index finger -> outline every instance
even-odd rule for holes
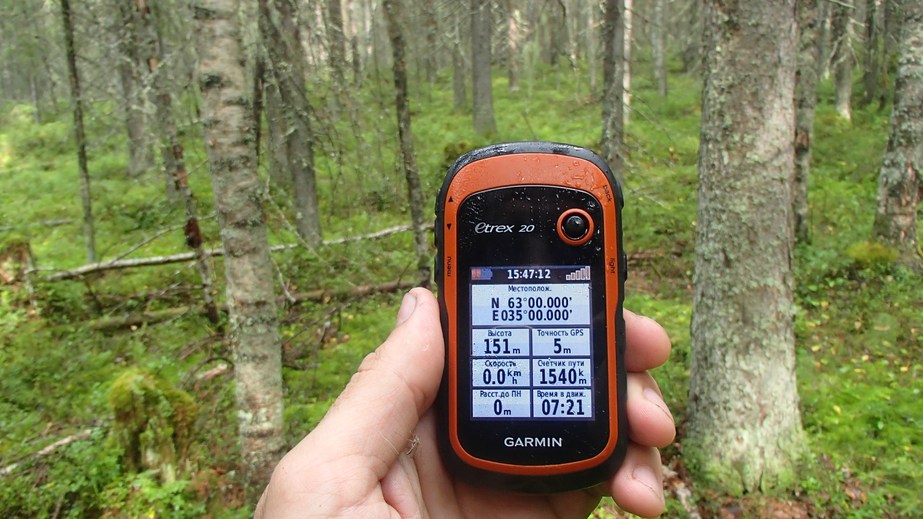
[[[653,369],[663,364],[669,356],[672,348],[670,338],[662,326],[651,318],[633,313],[625,308],[623,312],[625,323],[626,346],[625,355],[625,364],[628,372],[638,372]]]

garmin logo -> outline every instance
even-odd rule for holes
[[[504,440],[504,445],[508,447],[563,447],[563,438],[559,437],[506,437]]]

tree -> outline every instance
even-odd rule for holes
[[[453,83],[453,104],[454,110],[460,112],[465,109],[467,102],[467,79],[465,57],[463,52],[461,27],[462,23],[460,10],[456,9],[451,14],[453,23],[452,40],[452,61]]]
[[[622,14],[624,9],[624,0],[606,0],[603,33],[604,50],[603,65],[602,132],[601,144],[602,157],[607,163],[618,180],[623,182],[624,170],[623,145],[624,121],[623,117],[624,31]]]
[[[497,132],[492,103],[491,62],[491,17],[490,0],[471,0],[472,80],[472,93],[473,123],[475,132],[482,135],[491,135]]]
[[[147,134],[145,111],[145,98],[143,84],[140,80],[142,64],[139,42],[137,10],[130,2],[117,1],[116,11],[118,15],[114,22],[116,26],[113,31],[116,35],[119,58],[117,69],[122,91],[125,114],[125,123],[128,139],[128,165],[127,172],[130,177],[136,177],[145,172],[151,165],[151,152]]]
[[[203,288],[203,300],[208,319],[214,324],[219,323],[219,314],[215,299],[214,276],[211,259],[205,248],[199,224],[197,203],[188,182],[188,172],[185,166],[185,149],[179,138],[175,120],[172,96],[169,87],[170,83],[167,69],[162,66],[164,59],[164,45],[156,26],[156,22],[152,8],[147,0],[135,0],[134,5],[136,12],[132,16],[133,21],[137,26],[137,53],[146,63],[144,76],[153,93],[155,113],[161,144],[161,152],[166,170],[168,196],[178,196],[183,203],[186,220],[184,231],[186,245],[194,251],[196,258],[196,265]]]
[[[795,171],[793,194],[793,219],[794,233],[797,240],[804,242],[809,239],[808,200],[808,183],[812,152],[813,129],[816,103],[816,88],[818,77],[819,48],[817,44],[819,19],[819,9],[818,0],[796,0],[796,13],[799,41],[795,88],[795,133],[794,137]]]
[[[853,59],[852,42],[853,29],[851,23],[851,16],[853,9],[853,0],[843,0],[835,3],[832,7],[833,11],[831,19],[831,37],[833,48],[831,59],[835,80],[835,101],[837,113],[846,120],[851,120],[851,106]]]
[[[262,206],[262,191],[256,168],[253,133],[254,125],[247,88],[237,15],[239,6],[237,0],[199,0],[194,7],[199,58],[199,78],[202,95],[202,121],[215,202],[225,254],[225,271],[231,343],[233,348],[239,437],[243,472],[248,488],[248,501],[254,502],[284,450],[283,407],[281,369],[281,355],[271,261]]]
[[[663,6],[664,0],[653,0],[652,10],[651,31],[650,35],[652,48],[654,66],[653,67],[654,80],[657,86],[658,93],[662,97],[667,97],[667,80],[665,64],[664,20],[663,13]]]
[[[305,81],[307,65],[301,47],[301,32],[297,22],[296,4],[291,0],[260,0],[260,28],[268,60],[268,69],[271,80],[273,100],[268,106],[273,110],[270,114],[270,124],[282,123],[281,131],[270,132],[271,140],[278,137],[282,142],[270,142],[270,148],[281,147],[284,151],[284,165],[291,173],[295,211],[295,227],[300,237],[311,247],[318,247],[322,240],[319,210],[316,191],[316,183],[310,115],[312,110],[307,95]],[[339,85],[345,85],[345,80],[340,80]]]
[[[522,23],[520,11],[514,0],[505,0],[506,13],[507,54],[506,59],[507,63],[508,89],[511,93],[519,90],[519,86],[518,82],[519,78],[520,42],[522,32],[521,27]]]
[[[393,55],[393,72],[395,88],[395,98],[402,167],[407,185],[409,203],[413,228],[418,274],[425,285],[429,279],[429,252],[426,238],[428,234],[424,231],[423,200],[419,175],[414,152],[407,81],[404,37],[399,22],[404,19],[401,0],[384,0],[383,7]]]
[[[66,55],[74,121],[74,132],[77,149],[78,163],[78,172],[80,184],[80,193],[83,211],[83,230],[87,263],[95,263],[97,258],[96,253],[94,223],[92,207],[91,186],[88,168],[87,146],[83,113],[83,103],[80,77],[76,61],[76,54],[74,38],[74,18],[69,0],[60,0]]]
[[[885,97],[881,95],[882,65],[883,42],[882,33],[882,27],[879,3],[880,0],[866,0],[865,8],[866,14],[865,32],[864,61],[862,70],[864,91],[862,104],[867,105],[877,100],[883,105]]]
[[[900,54],[890,126],[887,149],[883,158],[879,176],[878,201],[873,229],[873,233],[876,238],[898,249],[903,259],[911,264],[920,265],[916,224],[921,185],[921,173],[923,162],[923,2],[919,0],[906,0],[903,5],[904,13],[900,44]]]
[[[714,0],[705,2],[705,72],[699,158],[699,179],[690,376],[688,433],[683,452],[689,466],[709,483],[733,494],[783,487],[794,482],[796,466],[805,448],[795,376],[793,277],[792,271],[791,188],[793,175],[794,91],[796,48],[794,0],[721,2]]]
[[[621,11],[623,15],[622,18],[623,35],[622,74],[622,80],[623,128],[628,125],[631,111],[631,92],[632,70],[632,52],[633,30],[633,0],[621,0],[623,4]]]

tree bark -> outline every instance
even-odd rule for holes
[[[868,105],[878,100],[883,105],[881,98],[882,57],[883,47],[879,0],[866,0],[865,46],[864,51],[863,78],[864,94],[862,100],[863,105]]]
[[[116,1],[118,15],[115,30],[119,52],[117,69],[122,91],[128,142],[128,162],[127,173],[129,177],[136,177],[147,171],[151,165],[151,148],[147,136],[145,109],[145,98],[143,84],[140,80],[142,63],[139,38],[139,22],[136,11],[129,2]]]
[[[282,143],[270,143],[270,148],[280,146],[285,150],[286,164],[291,172],[295,211],[295,227],[300,237],[311,247],[317,247],[322,241],[313,152],[313,135],[310,122],[311,105],[307,97],[305,81],[307,65],[301,47],[301,34],[297,22],[297,10],[292,0],[270,0],[260,0],[260,16],[262,37],[268,57],[268,68],[279,96],[279,114],[284,118],[283,133],[271,132],[270,136],[282,137]],[[270,120],[270,126],[276,123]]]
[[[417,258],[417,269],[420,279],[429,281],[429,251],[427,243],[427,234],[424,230],[423,199],[418,169],[416,164],[411,125],[411,120],[407,81],[404,38],[400,23],[404,18],[401,0],[384,0],[383,5],[386,23],[393,55],[393,73],[395,89],[395,100],[402,168],[406,179],[412,226],[414,230],[415,251]]]
[[[166,171],[168,179],[168,195],[178,196],[183,203],[186,220],[184,227],[185,244],[195,253],[196,265],[203,288],[202,297],[208,320],[214,324],[219,322],[214,283],[214,274],[210,257],[207,253],[199,224],[197,202],[188,183],[188,172],[185,166],[185,150],[179,138],[174,115],[172,97],[169,87],[170,83],[167,71],[161,65],[165,55],[163,43],[158,31],[152,7],[147,0],[135,0],[136,13],[135,18],[139,23],[142,35],[140,47],[145,55],[147,81],[154,93],[156,116],[162,141],[161,152],[164,156],[164,164],[171,168]]]
[[[453,81],[453,106],[455,111],[460,112],[466,109],[467,103],[467,77],[462,41],[461,22],[460,18],[462,15],[457,9],[452,13],[453,21],[452,61]]]
[[[653,69],[654,79],[659,95],[663,98],[667,96],[667,80],[665,64],[664,20],[663,13],[663,4],[664,0],[653,0],[652,10],[651,31],[651,41],[653,57]]]
[[[852,70],[853,72],[852,33],[851,18],[854,8],[853,4],[854,0],[840,0],[832,6],[831,35],[833,49],[831,58],[835,81],[835,103],[837,113],[846,120],[851,120]]]
[[[818,43],[819,5],[818,0],[796,0],[796,12],[799,40],[795,89],[795,134],[794,138],[795,172],[793,194],[793,222],[795,239],[804,243],[810,239],[809,230],[809,216],[808,195],[809,175],[812,156],[812,145],[818,75],[819,48]]]
[[[688,466],[707,484],[733,494],[787,487],[796,482],[796,470],[805,448],[795,376],[793,277],[792,271],[791,190],[793,176],[794,90],[797,45],[794,0],[724,2],[711,0],[705,3],[705,73],[699,159],[699,180],[690,375],[688,435],[683,447]]]
[[[478,134],[488,136],[496,134],[497,130],[492,103],[491,60],[491,17],[490,0],[471,0],[470,4],[471,10],[472,71],[472,99],[474,131]]]
[[[515,92],[519,90],[519,73],[521,26],[522,23],[520,11],[514,0],[506,0],[507,48],[507,66],[508,88],[508,92]]]
[[[633,0],[621,0],[623,3],[622,11],[623,15],[623,44],[624,46],[622,58],[623,62],[622,79],[623,128],[628,126],[630,120],[631,106],[632,62],[633,18]]]
[[[239,440],[248,501],[255,502],[284,450],[283,403],[281,372],[281,355],[271,261],[262,205],[262,188],[257,174],[253,136],[254,127],[244,68],[244,58],[237,19],[239,5],[237,0],[199,0],[194,7],[199,59],[199,78],[203,101],[202,120],[216,208],[218,213],[225,258],[230,334],[234,354]]]
[[[61,11],[65,41],[66,57],[71,94],[74,123],[74,130],[78,162],[78,172],[80,184],[80,193],[83,212],[83,231],[87,263],[96,263],[96,254],[94,220],[92,208],[91,185],[88,169],[87,146],[83,114],[83,105],[80,78],[76,62],[76,54],[74,40],[74,23],[70,0],[60,0]]]
[[[604,53],[603,62],[602,136],[601,140],[602,156],[620,183],[624,181],[623,136],[624,132],[623,120],[624,30],[622,14],[624,9],[623,0],[607,0],[603,30]]]
[[[903,21],[901,33],[900,56],[895,86],[895,98],[891,116],[888,145],[880,169],[877,207],[873,230],[874,236],[899,250],[903,260],[913,265],[920,265],[916,224],[923,166],[923,3],[919,0],[906,0],[903,5]]]

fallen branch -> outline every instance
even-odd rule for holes
[[[194,261],[196,257],[194,252],[176,254],[143,258],[125,259],[116,259],[84,265],[70,270],[59,271],[42,278],[47,281],[55,281],[78,278],[91,274],[106,271],[146,266],[155,266]],[[376,239],[411,230],[411,225],[403,225],[389,228],[366,235],[336,239],[323,242],[325,246],[369,239]],[[270,252],[275,252],[300,248],[302,244],[284,244],[270,247]],[[224,256],[223,249],[205,250],[206,256]],[[28,273],[51,270],[47,268],[29,270]]]
[[[21,228],[32,227],[53,227],[71,224],[77,220],[71,219],[56,219],[46,221],[27,223],[16,225],[6,226],[0,227],[0,232],[10,231]]]
[[[61,439],[43,448],[37,452],[17,462],[6,466],[0,469],[0,477],[6,476],[15,470],[25,462],[44,457],[52,453],[56,450],[69,444],[89,438],[95,429],[91,428],[79,432]]]
[[[280,297],[277,302],[281,306],[287,304],[297,304],[309,302],[327,302],[331,300],[364,297],[372,294],[383,293],[388,293],[400,290],[406,290],[421,285],[420,281],[401,280],[372,285],[364,285],[340,289],[320,289],[292,294],[288,297]],[[88,322],[89,328],[99,331],[128,328],[165,321],[178,317],[189,312],[200,311],[197,306],[182,306],[156,311],[145,312],[114,317],[105,317]],[[227,305],[221,305],[220,310],[226,313]]]

